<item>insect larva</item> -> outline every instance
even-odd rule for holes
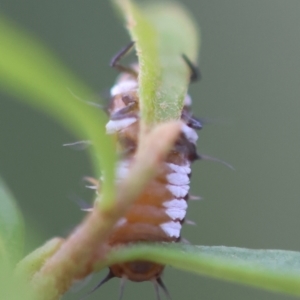
[[[166,159],[161,165],[159,173],[148,185],[131,208],[116,225],[108,240],[108,244],[113,247],[136,242],[178,242],[180,238],[180,232],[186,214],[191,172],[191,163],[200,157],[196,151],[196,143],[198,136],[195,129],[201,129],[201,123],[191,115],[190,109],[192,101],[188,93],[185,97],[182,112],[182,126],[181,133]],[[106,125],[107,134],[115,135],[117,140],[121,158],[117,166],[117,180],[122,180],[127,175],[135,155],[138,143],[139,125],[139,115],[138,75],[139,69],[137,65],[127,67],[119,64],[119,60],[131,49],[134,43],[132,42],[113,58],[111,66],[118,69],[121,73],[114,86],[110,90],[111,98],[108,109],[109,121]],[[135,282],[152,281],[155,285],[157,293],[159,285],[167,293],[166,289],[161,279],[162,272],[165,266],[160,264],[149,262],[145,260],[117,264],[110,266],[110,271],[108,275],[96,288],[111,278],[116,277],[125,278]],[[184,54],[183,59],[191,71],[191,80],[197,80],[197,69]]]

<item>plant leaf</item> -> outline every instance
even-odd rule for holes
[[[21,277],[19,276],[14,276],[14,274],[12,268],[6,264],[2,262],[0,262],[0,280],[1,284],[0,293],[0,299],[7,300],[38,300],[35,296],[30,285]]]
[[[21,257],[23,253],[24,239],[24,227],[23,220],[22,216],[12,195],[2,180],[0,178],[0,258],[4,258],[4,260],[8,261],[13,264],[17,262]]]
[[[194,23],[188,13],[178,4],[170,1],[156,2],[138,7],[129,0],[114,0],[127,21],[127,27],[132,38],[135,42],[140,67],[139,76],[139,90],[141,114],[142,121],[149,125],[170,120],[176,120],[180,119],[184,98],[188,87],[190,71],[183,59],[182,54],[187,55],[191,61],[196,61],[198,49],[197,48],[199,34],[196,31]]]
[[[152,244],[150,245],[140,244],[117,249],[112,251],[108,256],[106,261],[95,265],[95,270],[98,270],[106,266],[125,261],[143,260],[147,260],[172,266],[179,269],[215,278],[244,284],[269,290],[300,296],[300,252],[281,250],[257,250],[233,247],[217,246],[197,246],[178,244]]]
[[[114,200],[114,171],[115,151],[111,137],[107,136],[105,132],[105,117],[103,112],[91,107],[77,98],[84,99],[89,99],[93,92],[61,65],[57,59],[46,49],[26,33],[22,32],[14,25],[3,16],[1,14],[0,19],[0,38],[1,42],[0,53],[0,88],[35,107],[42,109],[61,123],[80,139],[88,140],[92,141],[93,146],[90,147],[91,157],[94,161],[93,165],[98,175],[100,170],[100,165],[105,176],[105,180],[102,190],[102,200],[103,206],[108,205],[112,198]]]
[[[48,241],[43,245],[40,247],[36,249],[24,258],[17,264],[15,271],[16,275],[21,276],[22,276],[28,280],[33,276],[35,272],[38,272],[48,258],[49,258],[60,248],[64,241],[64,239],[60,238],[52,238],[52,239]]]
[[[181,54],[186,54],[193,62],[196,58],[197,48],[197,36],[193,23],[190,18],[182,8],[172,2],[157,3],[139,7],[128,0],[115,0],[125,18],[130,35],[135,42],[140,65],[139,78],[139,91],[142,120],[148,125],[162,122],[168,120],[175,120],[180,118],[184,95],[186,94],[189,77],[188,69],[181,58]],[[188,271],[217,278],[246,284],[271,290],[284,292],[300,296],[300,253],[290,251],[274,250],[257,250],[223,247],[190,246],[177,244],[167,244],[165,245],[137,245],[115,250],[108,255],[106,261],[95,266],[95,271],[104,266],[126,261],[141,260],[147,260],[169,265]]]

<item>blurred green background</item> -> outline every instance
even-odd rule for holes
[[[205,118],[210,121],[201,132],[198,145],[201,153],[220,158],[233,165],[236,170],[232,171],[220,164],[206,161],[198,162],[194,165],[191,192],[204,197],[203,201],[190,203],[188,218],[197,222],[197,227],[184,226],[183,236],[194,244],[285,249],[300,251],[299,227],[300,223],[300,150],[300,98],[300,0],[254,0],[250,1],[232,0],[186,0],[182,1],[193,14],[201,29],[202,44],[199,62],[203,76],[202,82],[191,85],[190,92],[193,98],[195,115]],[[27,225],[27,251],[53,236],[65,236],[84,216],[72,199],[78,197],[92,202],[93,192],[85,189],[81,179],[84,175],[93,175],[87,153],[66,148],[62,144],[77,140],[47,116],[24,105],[4,94],[0,94],[0,172],[14,193],[24,214]],[[47,45],[64,63],[94,89],[95,94],[100,94],[112,85],[116,76],[116,71],[109,68],[108,64],[113,54],[129,41],[129,37],[108,1],[28,0],[0,0],[0,10]],[[163,278],[174,299],[288,299],[292,297],[256,290],[246,287],[191,275],[168,267]],[[149,283],[127,283],[124,299],[155,299],[153,288]],[[114,279],[92,295],[90,299],[118,299],[118,280]],[[104,276],[103,272],[94,276],[92,283],[76,294],[69,292],[63,299],[78,299]],[[29,234],[30,226],[39,234],[39,239]]]

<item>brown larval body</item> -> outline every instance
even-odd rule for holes
[[[176,242],[180,240],[180,230],[185,217],[186,203],[188,196],[190,172],[190,163],[198,157],[195,146],[197,135],[194,130],[193,121],[196,122],[189,112],[190,103],[185,103],[182,114],[182,131],[166,160],[161,166],[157,176],[150,182],[127,213],[117,224],[108,241],[109,245],[113,247],[138,242]],[[117,168],[117,180],[124,178],[135,156],[138,143],[139,127],[139,109],[138,86],[137,78],[133,75],[123,73],[119,78],[116,84],[111,90],[111,99],[108,111],[109,111],[110,120],[106,126],[108,134],[114,134],[117,140],[120,156],[120,161]],[[117,264],[110,267],[111,273],[117,277],[124,277],[133,281],[157,280],[160,276],[165,266],[150,262],[144,261],[139,261]]]

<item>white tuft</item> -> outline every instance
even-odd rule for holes
[[[163,206],[167,208],[165,212],[166,212],[166,214],[170,216],[173,220],[178,219],[183,220],[186,214],[187,204],[185,200],[183,199],[172,199],[174,200],[167,201],[163,203]]]
[[[177,186],[169,184],[165,187],[177,198],[181,198],[185,197],[188,193],[189,189],[189,185],[187,185]]]
[[[116,176],[118,180],[123,179],[128,175],[129,169],[129,161],[125,160],[126,161],[122,161],[118,163],[117,167]]]
[[[189,94],[186,94],[184,101],[184,106],[191,106],[192,104],[192,100]]]
[[[168,181],[170,184],[179,186],[186,185],[190,183],[190,180],[188,176],[189,175],[177,173],[171,173],[166,176],[166,177]]]
[[[113,97],[117,95],[130,92],[137,89],[138,87],[138,82],[136,81],[131,80],[128,80],[120,82],[112,87],[110,91],[111,96]]]
[[[182,127],[182,131],[183,133],[190,142],[195,144],[198,138],[198,136],[195,130],[191,128],[185,124],[183,124]]]
[[[107,134],[112,134],[116,132],[126,128],[137,121],[137,118],[131,117],[129,118],[128,118],[117,120],[110,120],[106,125],[106,130]]]
[[[186,214],[186,210],[184,210],[173,208],[169,208],[171,209],[166,209],[165,213],[173,220],[183,220]]]
[[[174,199],[172,200],[163,202],[163,206],[167,208],[176,208],[186,210],[188,206],[186,201],[183,199]]]
[[[177,173],[186,174],[190,174],[191,172],[190,164],[188,163],[187,163],[184,165],[178,165],[171,163],[167,163],[167,165],[169,168]]]
[[[180,237],[181,224],[178,222],[170,221],[172,222],[168,222],[161,224],[160,225],[160,226],[163,230],[168,236],[177,238]]]
[[[115,227],[119,227],[123,225],[127,222],[127,219],[123,217],[124,218],[120,218],[115,225]]]

